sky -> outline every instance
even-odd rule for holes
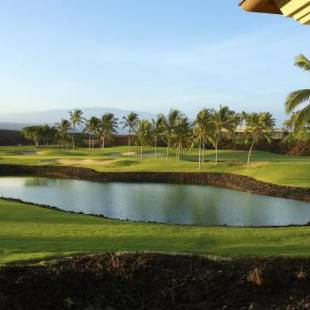
[[[206,107],[216,108],[222,105],[228,105],[236,111],[271,111],[279,122],[287,117],[284,111],[284,99],[291,90],[310,87],[310,75],[293,66],[294,57],[300,53],[310,56],[310,27],[301,25],[291,19],[275,15],[246,13],[239,8],[237,0],[66,0],[0,0],[0,113],[41,111],[61,108],[108,107],[157,113],[166,113],[171,108],[180,109],[192,117],[200,109]]]

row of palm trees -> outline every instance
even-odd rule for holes
[[[62,146],[72,138],[72,147],[75,148],[75,134],[77,129],[83,127],[83,131],[88,134],[88,146],[90,150],[94,149],[96,142],[100,141],[102,151],[104,151],[106,141],[112,140],[113,136],[117,134],[119,127],[128,130],[128,146],[130,150],[134,138],[136,143],[140,145],[140,157],[143,161],[144,153],[144,147],[151,144],[154,148],[154,154],[157,159],[158,153],[157,149],[159,142],[164,142],[166,146],[166,158],[169,157],[172,147],[175,151],[176,160],[179,160],[183,150],[198,147],[199,153],[198,157],[199,169],[205,158],[206,145],[212,144],[215,150],[215,163],[218,163],[218,150],[219,144],[227,132],[233,134],[238,125],[244,127],[244,135],[246,140],[250,146],[248,157],[248,164],[250,164],[250,159],[254,145],[262,139],[269,141],[274,125],[274,120],[270,113],[244,113],[238,114],[231,110],[226,106],[221,106],[218,110],[208,109],[206,108],[200,111],[193,122],[179,110],[173,109],[166,115],[160,113],[156,119],[148,120],[139,118],[137,113],[132,112],[125,116],[120,121],[111,113],[106,113],[100,118],[96,117],[92,117],[88,120],[84,119],[82,111],[77,109],[71,112],[69,120],[63,119],[56,124],[59,140]]]

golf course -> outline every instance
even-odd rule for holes
[[[20,202],[1,199],[0,204],[0,264],[33,262],[81,254],[88,254],[123,251],[134,252],[138,251],[168,253],[193,253],[218,257],[265,256],[310,256],[310,227],[306,226],[265,228],[253,227],[219,227],[149,223],[109,219],[101,217],[63,212]],[[310,188],[310,157],[287,156],[258,151],[254,152],[251,167],[246,166],[247,151],[219,151],[219,162],[214,164],[214,151],[208,149],[201,170],[197,167],[197,150],[186,151],[178,162],[172,153],[169,158],[165,158],[165,148],[159,148],[157,159],[151,147],[146,149],[144,161],[140,161],[139,147],[131,147],[130,152],[126,146],[106,148],[104,153],[99,149],[90,151],[86,148],[63,150],[56,146],[42,147],[24,146],[20,147],[0,147],[0,164],[39,166],[65,166],[90,168],[102,172],[150,172],[154,171],[169,172],[221,172],[246,175],[258,180],[281,185]]]
[[[211,149],[206,151],[205,161],[199,171],[198,167],[198,149],[190,151],[185,150],[180,160],[176,160],[173,153],[166,159],[166,148],[159,148],[158,154],[158,158],[155,158],[153,147],[145,147],[145,156],[142,162],[140,159],[140,146],[131,146],[130,149],[126,146],[106,148],[104,152],[100,149],[94,149],[90,151],[86,148],[83,148],[63,150],[56,146],[46,147],[22,146],[18,147],[0,147],[0,164],[32,165],[85,167],[104,172],[132,172],[136,171],[161,172],[219,172],[239,174],[252,177],[258,180],[281,185],[291,186],[310,187],[310,156],[290,156],[260,151],[253,152],[251,166],[247,168],[247,151],[219,150],[219,161],[216,165],[214,161],[215,152]]]
[[[0,245],[0,310],[310,310],[310,91],[309,84],[310,62],[310,0],[231,0],[227,1],[183,0],[95,0],[91,1],[39,0],[0,1]]]

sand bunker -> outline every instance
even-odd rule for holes
[[[135,152],[124,152],[126,153],[122,153],[122,155],[127,156],[133,156],[138,154]]]
[[[54,161],[56,162],[56,163],[64,165],[106,165],[114,162],[114,160],[110,160],[94,159],[58,159]]]

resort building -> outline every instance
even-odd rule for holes
[[[223,130],[223,138],[224,138],[228,140],[244,140],[245,136],[245,129],[243,128],[238,128],[233,131],[235,132],[229,132],[225,130]],[[275,141],[279,141],[283,139],[289,134],[288,130],[281,128],[274,128],[271,134],[271,140]]]
[[[252,12],[256,12],[278,14],[282,14],[285,16],[293,18],[302,24],[306,24],[310,25],[310,0],[242,0],[240,5],[244,10]]]

